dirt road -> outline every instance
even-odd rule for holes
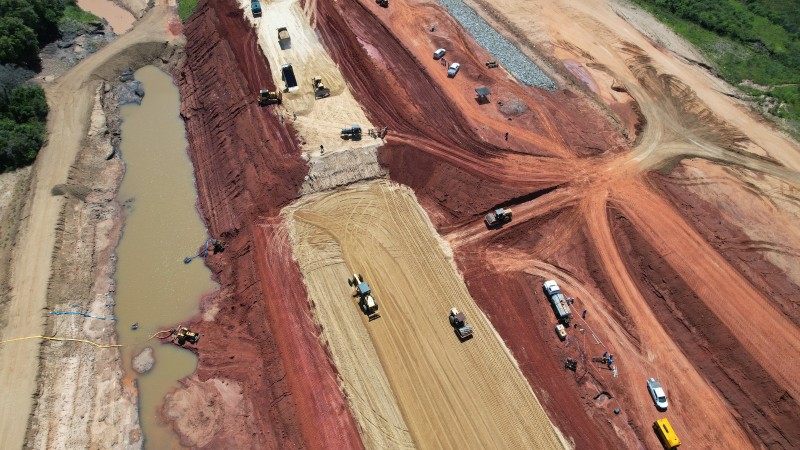
[[[384,182],[373,182],[334,192],[310,197],[293,206],[298,254],[302,258],[307,284],[331,289],[311,289],[313,302],[329,312],[318,317],[324,330],[330,326],[331,340],[353,341],[347,337],[368,334],[382,366],[371,364],[373,374],[359,371],[359,361],[349,361],[334,348],[334,359],[344,363],[337,366],[345,375],[345,393],[354,384],[357,393],[364,389],[394,393],[414,441],[419,447],[456,448],[560,448],[566,446],[524,379],[511,355],[479,308],[475,305],[437,238],[431,225],[409,190]],[[380,306],[380,319],[369,322],[352,299],[345,281],[351,272],[364,273]],[[453,306],[464,312],[475,329],[475,338],[464,343],[459,342],[447,320],[447,313]],[[375,420],[369,402],[354,402],[351,406],[365,420]],[[387,434],[403,422],[381,424]],[[385,376],[391,386],[391,392],[380,380]],[[341,330],[344,323],[354,328]]]
[[[45,305],[55,234],[56,221],[63,205],[63,197],[51,195],[50,191],[54,185],[65,182],[69,168],[75,159],[88,127],[95,86],[92,82],[97,76],[113,76],[119,70],[130,65],[131,59],[148,54],[148,44],[162,47],[170,37],[166,31],[167,7],[156,7],[129,32],[87,59],[45,88],[50,109],[48,120],[48,143],[40,152],[35,164],[31,191],[29,214],[24,220],[14,254],[11,282],[12,289],[11,298],[7,312],[8,324],[3,330],[3,339],[41,335],[44,329],[42,310]],[[39,344],[36,339],[0,346],[0,386],[5,393],[0,414],[0,448],[21,448],[25,434],[37,375]]]

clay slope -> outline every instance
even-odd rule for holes
[[[175,73],[181,89],[182,113],[186,121],[190,155],[195,168],[199,197],[199,208],[212,236],[226,240],[226,250],[206,260],[223,289],[203,305],[203,316],[191,324],[204,336],[197,348],[199,362],[196,374],[184,381],[184,387],[169,397],[163,409],[186,446],[223,449],[235,442],[237,448],[360,448],[361,443],[336,381],[336,376],[309,315],[306,295],[297,267],[279,233],[278,208],[295,197],[307,170],[292,132],[270,110],[257,107],[254,94],[259,88],[274,88],[266,60],[258,49],[254,34],[233,1],[202,1],[194,17],[186,24],[186,63]]]

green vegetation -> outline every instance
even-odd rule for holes
[[[179,16],[182,22],[186,22],[193,14],[198,4],[199,0],[179,0],[178,4],[178,8]]]
[[[800,42],[800,9],[797,0],[634,0],[701,50],[716,66],[721,76],[744,91],[759,98],[761,103],[774,115],[788,119],[797,127],[800,120]],[[746,79],[761,87],[741,85]]]
[[[69,3],[64,10],[63,15],[60,20],[60,24],[66,21],[73,20],[85,24],[98,22],[102,22],[100,18],[90,12],[81,9],[76,5]]]
[[[35,34],[21,19],[14,17],[0,17],[0,64],[17,63],[29,67],[35,66],[38,62],[38,51],[37,38]]]
[[[39,67],[38,51],[41,46],[56,39],[59,35],[58,24],[68,5],[75,5],[74,0],[0,0],[0,64],[6,64],[11,63],[34,69]]]
[[[101,20],[97,17],[78,8],[74,0],[0,0],[0,173],[27,165],[33,162],[44,141],[46,134],[45,126],[48,109],[43,88],[26,83],[40,67],[39,51],[42,46],[58,38],[61,29],[82,29],[85,24]]]
[[[6,95],[6,91],[0,91],[0,172],[6,171],[25,166],[33,162],[44,141],[45,135],[45,123],[48,110],[44,92],[41,87],[33,85],[22,85],[14,88]]]

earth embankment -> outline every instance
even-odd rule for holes
[[[292,130],[269,109],[257,106],[255,94],[262,88],[274,89],[267,61],[258,48],[255,34],[233,1],[201,1],[194,16],[186,25],[187,46],[185,63],[176,70],[189,142],[189,152],[195,168],[199,198],[199,208],[211,235],[226,242],[225,251],[206,259],[222,289],[202,304],[203,315],[192,324],[204,337],[197,347],[199,359],[197,373],[184,382],[186,386],[169,397],[162,410],[167,419],[180,417],[182,411],[204,410],[197,420],[171,420],[185,445],[209,448],[228,447],[232,441],[240,448],[360,448],[362,444],[337,383],[337,376],[311,320],[305,290],[277,215],[279,207],[297,196],[307,170]],[[208,406],[208,398],[226,399]],[[211,319],[217,324],[205,326]]]

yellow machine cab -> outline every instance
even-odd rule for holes
[[[669,422],[665,417],[654,422],[653,427],[664,447],[669,450],[676,449],[680,446],[681,442],[679,438],[678,438]]]

